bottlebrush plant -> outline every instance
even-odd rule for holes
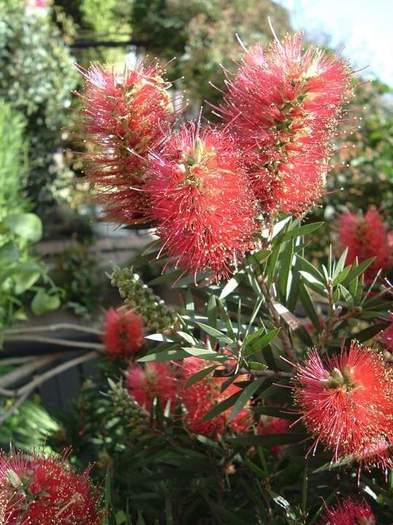
[[[389,252],[388,237],[376,212],[369,212],[364,221],[348,215],[342,218],[341,246],[332,247],[326,260],[310,261],[307,249],[310,234],[323,234],[323,223],[307,223],[305,213],[322,197],[332,141],[351,90],[351,70],[343,60],[320,49],[304,46],[300,34],[277,41],[266,50],[258,46],[245,51],[237,72],[227,78],[227,92],[217,112],[223,118],[219,124],[185,123],[173,111],[163,73],[142,63],[118,76],[113,70],[94,67],[84,73],[85,137],[90,146],[89,175],[109,213],[121,222],[155,227],[158,237],[128,268],[115,270],[112,279],[134,317],[127,322],[128,310],[107,313],[104,335],[108,357],[105,365],[110,376],[105,396],[98,396],[105,384],[87,384],[80,400],[78,415],[65,437],[80,460],[95,461],[111,495],[108,518],[110,523],[239,524],[391,524],[392,517],[393,370],[391,348],[391,290],[385,274]],[[158,267],[163,274],[144,286],[137,272],[147,263]],[[168,286],[175,299],[168,307],[149,287]],[[134,328],[141,334],[140,317],[144,319],[145,345],[136,344]],[[361,227],[367,232],[367,250],[360,243]]]

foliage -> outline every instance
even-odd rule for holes
[[[91,244],[86,243],[76,243],[72,246],[66,249],[56,257],[51,275],[55,282],[62,288],[64,304],[74,311],[76,315],[83,317],[90,315],[97,310],[99,298],[101,297],[101,292],[100,288],[101,280],[101,273],[95,257],[91,250]]]
[[[181,0],[135,0],[133,11],[133,38],[153,56],[158,56],[167,61],[171,61],[175,55],[173,78],[180,79],[178,86],[186,90],[186,94],[197,105],[206,100],[216,102],[221,93],[208,83],[211,82],[222,90],[224,80],[220,65],[229,70],[233,70],[233,61],[239,58],[241,51],[240,45],[236,45],[235,38],[237,32],[247,46],[257,41],[265,43],[271,38],[271,31],[268,25],[268,16],[272,17],[274,25],[280,35],[284,35],[290,28],[287,11],[270,0],[250,0],[246,2],[239,0],[228,2],[224,0],[193,0],[187,3],[187,10]]]
[[[52,450],[47,445],[48,438],[56,434],[60,429],[59,425],[48,413],[41,405],[39,398],[36,397],[31,400],[25,401],[6,421],[2,423],[0,433],[0,442],[3,448],[8,448],[11,442],[13,447],[22,450],[30,451],[47,449],[48,451]],[[8,408],[6,401],[1,408],[0,412],[1,416]]]
[[[48,277],[45,268],[38,259],[31,254],[31,247],[40,240],[42,233],[42,224],[38,216],[28,211],[29,205],[23,194],[23,186],[26,169],[26,147],[23,135],[24,131],[24,123],[22,117],[10,109],[9,105],[0,101],[0,132],[2,139],[0,146],[0,298],[0,327],[9,324],[12,320],[24,318],[24,294],[34,291],[35,294],[30,304],[34,312],[38,314],[58,307],[60,302],[55,288]],[[50,285],[50,292],[38,285],[39,280]]]
[[[197,287],[191,287],[188,280],[179,281],[176,272],[165,274],[165,282],[175,287],[184,297],[184,308],[178,313],[178,327],[165,334],[149,334],[150,343],[138,362],[172,361],[194,356],[207,360],[207,374],[223,373],[243,387],[243,394],[217,404],[208,419],[227,409],[235,413],[251,402],[254,424],[247,433],[239,436],[228,431],[219,440],[187,432],[182,422],[182,409],[155,405],[149,415],[138,407],[119,381],[125,361],[103,363],[103,375],[114,378],[106,385],[87,384],[78,405],[66,442],[73,444],[75,455],[83,462],[94,461],[98,464],[97,477],[106,479],[111,488],[112,523],[132,523],[139,516],[147,523],[241,523],[314,524],[325,507],[322,501],[331,502],[336,492],[346,495],[358,492],[367,498],[367,494],[386,492],[385,498],[370,503],[383,524],[392,510],[381,474],[363,471],[358,481],[347,474],[352,462],[349,457],[345,466],[330,464],[330,453],[321,451],[316,455],[306,455],[313,443],[300,422],[281,434],[258,435],[258,418],[275,416],[293,421],[298,417],[294,408],[291,390],[292,362],[304,359],[310,348],[317,347],[329,356],[354,338],[363,343],[379,345],[375,335],[387,325],[386,310],[391,302],[384,289],[364,283],[364,274],[370,262],[345,265],[346,252],[337,261],[331,256],[326,266],[314,266],[307,260],[307,238],[317,230],[321,232],[321,223],[302,225],[297,221],[285,219],[277,224],[263,248],[249,256],[242,269],[227,282],[220,285],[209,285],[200,277]],[[97,396],[97,390],[105,390],[104,396]],[[192,382],[202,381],[201,375]]]
[[[71,55],[62,41],[60,33],[48,16],[41,16],[26,12],[23,1],[0,0],[0,58],[2,65],[0,76],[0,96],[10,103],[12,107],[22,113],[26,120],[26,132],[30,143],[29,154],[29,169],[27,182],[29,193],[37,207],[52,201],[50,186],[56,175],[57,168],[53,155],[61,144],[62,129],[67,123],[66,111],[71,105],[71,91],[76,87],[76,76]]]
[[[358,85],[355,97],[348,110],[348,121],[353,121],[356,126],[348,126],[346,131],[337,145],[337,163],[332,176],[328,181],[328,194],[326,198],[327,212],[330,216],[332,211],[339,211],[345,208],[367,211],[368,206],[373,205],[381,209],[390,221],[393,214],[393,166],[392,157],[393,135],[393,108],[391,102],[392,90],[377,81]]]

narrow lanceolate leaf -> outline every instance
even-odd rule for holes
[[[304,440],[307,436],[302,433],[276,433],[278,434],[264,435],[265,436],[256,435],[234,438],[229,438],[228,441],[232,446],[239,446],[243,447],[260,446],[270,447],[278,445],[284,445],[288,444],[297,443]]]
[[[205,378],[206,377],[216,369],[217,365],[214,365],[203,369],[199,371],[188,379],[187,382],[187,386],[190,386]]]
[[[227,361],[228,357],[222,354],[220,354],[213,350],[205,348],[197,347],[182,347],[182,351],[183,349],[188,354],[192,356],[199,357],[206,360]]]
[[[283,237],[283,241],[285,241],[296,238],[296,237],[303,236],[310,234],[316,231],[321,228],[324,224],[324,222],[314,222],[316,223],[312,223],[296,227],[286,232]]]
[[[282,300],[286,301],[287,297],[288,287],[288,281],[293,261],[294,251],[294,241],[292,241],[287,243],[287,245],[282,254],[280,258],[280,264],[279,280],[278,285]]]
[[[206,421],[212,419],[220,414],[235,404],[241,393],[242,392],[237,392],[231,396],[216,405],[208,412],[204,415],[203,420]]]
[[[259,379],[255,380],[243,389],[240,395],[236,401],[229,417],[229,421],[233,420],[239,413],[261,385],[265,379]]]
[[[279,333],[279,329],[275,329],[265,334],[265,329],[261,329],[248,335],[244,342],[245,348],[243,355],[244,358],[248,358],[256,352],[265,348]]]
[[[183,350],[175,350],[163,350],[155,352],[150,353],[142,357],[137,360],[139,362],[151,362],[155,361],[158,362],[162,362],[174,360],[187,358],[191,354],[189,354]]]
[[[219,299],[223,299],[232,293],[239,285],[239,283],[236,278],[231,278],[226,284],[220,294]]]
[[[321,330],[320,322],[319,318],[317,314],[310,296],[305,286],[301,282],[299,289],[299,296],[303,306],[309,318],[317,330]]]
[[[352,281],[357,277],[364,273],[370,265],[374,262],[375,258],[371,258],[357,264],[353,263],[351,270],[348,275],[344,282],[346,282],[350,283]]]
[[[181,331],[177,331],[177,334],[182,338],[188,343],[194,346],[198,343],[196,339],[194,337],[187,333]]]
[[[232,344],[233,340],[219,330],[203,323],[197,322],[196,324],[206,333],[211,336],[223,342],[228,344]]]
[[[304,271],[300,271],[300,273],[302,277],[305,284],[310,288],[319,294],[323,296],[323,295],[327,295],[327,291],[325,285],[316,279],[313,275],[309,273]]]

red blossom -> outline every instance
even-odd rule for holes
[[[282,418],[274,417],[269,418],[265,418],[260,420],[258,426],[258,434],[263,436],[276,434],[285,433],[289,432],[290,426],[290,421]],[[279,454],[283,447],[278,445],[276,445],[271,448],[271,452],[274,454]]]
[[[152,218],[159,223],[158,232],[166,251],[177,259],[177,263],[182,269],[195,273],[208,269],[212,270],[217,277],[226,276],[230,273],[230,267],[237,259],[241,259],[246,251],[252,247],[252,237],[256,230],[254,199],[243,171],[239,154],[235,148],[232,138],[225,133],[209,128],[201,130],[192,125],[186,125],[177,133],[171,136],[152,166],[152,174],[149,185],[152,205]]]
[[[379,270],[389,270],[392,266],[391,249],[389,243],[387,229],[379,212],[374,208],[370,208],[364,216],[348,212],[341,215],[338,220],[339,236],[340,245],[343,249],[348,248],[347,263],[352,264],[357,259],[361,262],[370,258],[375,258],[374,262],[370,265],[366,272],[366,279],[371,280],[375,277]]]
[[[27,455],[20,453],[13,453],[8,456],[4,455],[0,456],[0,502],[5,504],[1,509],[3,521],[0,522],[5,525],[76,525],[98,525],[102,523],[102,514],[98,509],[98,496],[94,494],[92,486],[86,473],[80,474],[74,472],[64,460]]]
[[[147,363],[144,368],[137,365],[131,364],[127,372],[127,387],[129,392],[133,397],[139,406],[150,412],[155,397],[159,400],[163,409],[166,405],[169,400],[172,406],[176,403],[178,386],[176,377],[173,368],[169,365],[165,363]]]
[[[282,211],[290,213],[303,213],[323,194],[324,178],[328,168],[329,140],[335,131],[338,117],[343,103],[349,94],[350,71],[346,64],[338,58],[313,47],[303,50],[302,35],[286,36],[284,43],[274,42],[265,53],[260,45],[256,45],[246,52],[238,72],[232,81],[228,81],[228,91],[223,105],[219,111],[245,154],[250,179],[256,196],[265,211]]]
[[[91,148],[87,156],[87,172],[90,180],[96,188],[97,200],[106,206],[108,216],[116,221],[129,224],[145,222],[150,218],[150,207],[145,189],[147,160],[150,149],[156,147],[169,131],[174,118],[174,113],[168,90],[169,85],[162,78],[162,70],[156,65],[147,65],[141,62],[132,69],[125,69],[121,75],[113,70],[94,65],[87,70],[79,68],[85,80],[84,90],[81,96],[84,106],[84,132],[86,141]]]
[[[307,428],[316,438],[316,445],[321,442],[334,453],[335,460],[351,456],[365,466],[378,466],[385,468],[391,465],[391,457],[393,406],[393,388],[392,369],[386,365],[380,355],[354,341],[348,350],[344,350],[338,355],[328,358],[323,362],[316,350],[312,352],[304,364],[298,366],[295,390],[295,398],[302,414],[302,419]]]
[[[183,379],[183,387],[181,393],[181,399],[184,405],[186,412],[184,418],[184,422],[187,428],[193,432],[207,436],[219,436],[224,434],[226,427],[238,434],[246,433],[250,428],[252,423],[250,411],[248,407],[243,408],[231,421],[228,420],[233,407],[230,408],[213,418],[206,421],[203,418],[215,405],[241,391],[236,385],[232,384],[222,392],[221,389],[227,378],[216,377],[209,375],[201,380],[189,386],[186,383],[188,379],[198,372],[210,366],[205,360],[195,357],[191,357],[184,360],[182,365]]]
[[[320,523],[320,525],[376,525],[376,519],[369,505],[364,501],[355,501],[351,498],[347,498],[336,506],[327,508],[324,518]]]
[[[134,353],[141,349],[144,343],[144,325],[142,317],[132,310],[120,309],[109,309],[106,313],[104,324],[104,334],[103,338],[106,351],[109,356],[114,357],[126,356]]]

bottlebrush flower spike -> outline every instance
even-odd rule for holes
[[[132,69],[125,69],[121,75],[112,70],[93,65],[87,70],[79,68],[85,80],[84,89],[81,95],[84,107],[84,130],[85,138],[91,149],[87,155],[87,174],[97,191],[97,200],[106,206],[108,216],[115,221],[129,224],[144,223],[150,218],[150,207],[145,189],[147,157],[150,149],[156,147],[169,131],[174,119],[174,111],[168,91],[169,84],[162,79],[163,71],[156,65],[147,65],[141,62]]]
[[[320,441],[334,453],[334,461],[350,455],[364,466],[377,466],[385,468],[392,464],[391,457],[393,409],[393,384],[392,369],[386,365],[380,355],[353,341],[348,350],[344,350],[338,355],[328,358],[323,362],[316,351],[312,352],[304,364],[298,366],[295,390],[295,399],[302,415],[301,419],[307,428],[316,438],[315,448]]]
[[[232,81],[228,81],[228,91],[223,104],[219,112],[233,133],[247,160],[249,176],[256,196],[264,211],[281,211],[291,213],[303,213],[323,194],[324,180],[328,168],[329,140],[335,131],[339,113],[350,92],[349,88],[350,70],[342,60],[311,46],[304,52],[301,34],[286,37],[282,43],[274,42],[265,53],[259,44],[246,52],[238,72]]]
[[[158,222],[158,233],[167,252],[177,258],[177,263],[182,269],[195,273],[209,269],[219,278],[229,274],[231,265],[252,247],[252,237],[256,230],[255,213],[255,202],[242,167],[239,154],[234,147],[233,139],[227,134],[210,128],[202,130],[193,125],[187,125],[167,140],[160,155],[152,165],[152,174],[148,187],[151,198],[153,219]]]
[[[357,259],[361,262],[369,258],[375,258],[374,262],[368,268],[365,275],[367,280],[373,280],[379,270],[387,270],[391,268],[393,264],[393,260],[391,254],[391,249],[389,245],[387,228],[384,224],[381,216],[375,208],[370,208],[363,217],[353,213],[348,212],[341,215],[338,220],[338,226],[339,240],[340,244],[343,249],[348,248],[347,263],[352,264]]]
[[[182,366],[183,386],[181,392],[181,399],[186,411],[184,418],[185,425],[190,431],[207,436],[212,436],[216,437],[222,435],[227,427],[234,432],[239,434],[247,432],[250,428],[252,424],[252,420],[249,408],[247,407],[241,410],[236,417],[229,421],[229,416],[232,410],[232,407],[213,418],[207,421],[202,418],[217,404],[226,399],[239,392],[240,390],[236,385],[232,384],[221,393],[221,389],[227,378],[214,377],[210,375],[195,383],[189,386],[186,384],[188,379],[210,365],[205,360],[195,357],[191,357],[184,360]]]
[[[335,507],[331,507],[327,509],[324,519],[320,523],[320,525],[376,525],[376,519],[369,505],[363,501],[361,502],[352,500],[351,498],[347,498]]]
[[[127,372],[127,387],[129,392],[133,397],[138,405],[147,411],[151,410],[154,399],[157,398],[160,402],[162,408],[164,408],[169,400],[173,408],[177,398],[178,383],[176,376],[171,366],[165,363],[147,363],[144,368],[137,365],[131,364]]]
[[[74,472],[64,460],[60,459],[39,457],[35,455],[26,455],[22,453],[13,453],[7,456],[3,453],[0,457],[0,502],[6,502],[3,508],[3,519],[2,524],[7,525],[53,525],[69,525],[73,524],[84,525],[98,525],[102,523],[103,515],[98,509],[98,498],[94,491],[86,473],[80,474]]]
[[[126,356],[134,353],[140,350],[144,343],[144,325],[142,317],[133,311],[120,308],[116,310],[112,308],[107,311],[104,322],[104,334],[103,339],[106,351],[109,356],[114,357]]]

